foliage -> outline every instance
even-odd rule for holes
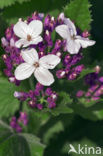
[[[102,60],[103,56],[102,49],[102,41],[101,43],[102,35],[102,24],[97,24],[101,22],[101,18],[98,19],[95,14],[95,10],[99,10],[98,7],[102,7],[103,1],[99,2],[96,0],[94,2],[90,0],[44,0],[46,1],[38,0],[0,0],[0,37],[4,36],[5,29],[11,24],[16,22],[21,17],[25,19],[28,15],[32,14],[36,10],[40,12],[49,13],[54,16],[57,16],[59,13],[64,11],[65,15],[73,21],[74,21],[77,26],[82,31],[91,29],[91,7],[93,4],[93,14],[96,21],[92,24],[93,28],[92,33],[97,41],[97,45],[93,48],[87,49],[83,55],[87,55],[86,65],[87,67],[73,83],[65,81],[64,80],[56,83],[54,87],[58,92],[59,96],[59,100],[57,102],[57,107],[54,109],[44,109],[42,112],[38,111],[30,110],[25,103],[22,103],[23,109],[20,108],[20,103],[14,96],[14,91],[28,91],[30,85],[28,81],[23,81],[20,87],[16,87],[7,80],[4,75],[3,71],[5,67],[3,63],[1,57],[0,60],[0,156],[44,156],[42,155],[48,156],[52,155],[57,156],[66,156],[68,153],[70,143],[76,147],[79,144],[91,146],[95,147],[98,146],[103,146],[103,137],[102,133],[103,129],[103,100],[87,102],[83,97],[76,101],[76,91],[82,89],[86,90],[86,87],[82,86],[83,78],[88,74],[94,72],[92,66],[99,64],[103,65]],[[29,112],[28,113],[29,122],[27,127],[24,127],[23,133],[17,133],[9,126],[10,120],[12,116],[18,113],[18,111],[23,111],[21,110]],[[0,46],[0,57],[5,52]],[[53,40],[57,36],[53,33]],[[100,12],[99,17],[102,13]],[[74,154],[69,155],[74,156]]]

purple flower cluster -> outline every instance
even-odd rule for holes
[[[55,108],[56,106],[56,101],[58,96],[57,93],[50,88],[47,88],[44,92],[44,88],[43,85],[42,85],[39,83],[37,83],[35,89],[36,90],[30,90],[28,93],[24,92],[16,92],[15,90],[14,95],[18,100],[22,101],[26,101],[28,102],[28,106],[31,108],[35,108],[36,109],[41,110],[45,108]]]
[[[60,25],[64,23],[64,15],[62,12],[56,19],[53,17],[49,15],[47,15],[44,19],[44,14],[40,13],[34,12],[31,17],[28,17],[26,23],[30,23],[33,20],[39,20],[43,22],[43,41],[39,43],[36,45],[30,45],[29,48],[34,48],[38,49],[39,58],[50,53],[58,56],[62,58],[62,69],[58,70],[56,74],[57,78],[62,78],[67,77],[68,80],[73,80],[77,78],[77,77],[81,72],[84,68],[84,65],[80,65],[75,67],[73,66],[75,65],[82,59],[82,55],[80,53],[72,56],[68,54],[64,56],[63,52],[61,51],[65,51],[65,47],[66,41],[62,39],[56,39],[54,45],[53,44],[52,34],[56,27],[56,26]],[[5,50],[6,53],[3,55],[3,59],[6,66],[6,67],[4,70],[5,75],[7,76],[10,82],[15,84],[16,85],[20,85],[20,81],[16,80],[15,76],[14,75],[14,71],[16,67],[17,66],[22,63],[23,63],[23,60],[21,54],[21,49],[15,47],[15,42],[18,41],[19,37],[15,36],[13,29],[14,25],[11,25],[11,27],[7,29],[5,33],[5,37],[2,38],[2,45]],[[88,37],[89,35],[90,34],[86,31],[82,33],[83,38],[84,37]],[[23,18],[18,20],[22,20],[23,22]],[[64,60],[63,58],[64,57]]]
[[[82,90],[79,90],[76,95],[79,99],[80,98],[83,97],[87,99],[88,103],[89,102],[92,100],[96,100],[94,101],[101,99],[99,98],[103,97],[103,76],[99,76],[100,68],[99,66],[96,66],[95,71],[96,69],[96,72],[88,74],[85,78],[85,84],[90,86],[89,87],[89,88],[86,92]]]
[[[25,127],[28,123],[28,117],[26,113],[24,112],[20,112],[19,118],[15,118],[17,117],[13,116],[10,122],[10,126],[17,132],[19,133],[22,132],[23,128],[22,128],[24,124]]]
[[[71,56],[68,54],[64,57],[63,64],[63,68],[57,71],[56,74],[56,75],[59,79],[66,78],[69,80],[73,80],[77,78],[85,67],[84,66],[83,64],[79,65],[75,65],[80,62],[80,61],[83,57],[81,53],[77,54],[73,56]]]

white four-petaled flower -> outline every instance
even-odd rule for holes
[[[18,21],[17,24],[15,24],[13,29],[16,36],[18,36],[20,38],[15,44],[16,47],[20,48],[21,46],[26,47],[33,44],[37,44],[43,40],[41,36],[40,35],[42,31],[43,27],[43,25],[41,21],[37,20],[35,20],[31,21],[28,25],[27,23],[22,21]]]
[[[40,60],[38,54],[36,50],[32,48],[33,49],[28,50],[28,49],[24,51],[21,52],[22,58],[23,58],[25,62],[21,64],[16,68],[15,72],[15,76],[17,80],[23,80],[29,78],[34,72],[35,79],[36,77],[37,81],[39,81],[42,85],[47,86],[51,85],[54,81],[54,77],[53,76],[48,69],[52,69],[55,68],[56,65],[60,63],[60,58],[58,56],[51,54],[49,54],[40,58]]]
[[[91,40],[90,40],[87,38],[82,37],[78,35],[77,34],[76,28],[72,21],[68,18],[64,18],[64,24],[56,27],[56,31],[62,38],[66,40],[66,50],[71,54],[77,54],[82,46],[82,48],[85,48],[89,46],[91,46],[95,44],[95,41]]]

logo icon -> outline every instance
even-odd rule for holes
[[[79,144],[77,145],[77,149],[75,149],[75,147],[71,144],[69,144],[70,148],[68,152],[68,154],[73,153],[75,153],[79,155],[80,154],[84,154],[91,155],[92,154],[97,155],[101,155],[102,153],[102,148],[100,147],[89,147],[86,145],[82,146]]]

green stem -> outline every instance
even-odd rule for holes
[[[34,86],[34,77],[32,75],[29,79],[29,84],[31,89],[34,90],[35,89]]]

